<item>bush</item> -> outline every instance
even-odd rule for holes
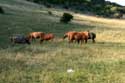
[[[47,14],[52,15],[52,12],[50,11],[47,12],[49,13]]]
[[[66,23],[70,22],[73,18],[73,16],[72,15],[68,13],[64,13],[60,20],[60,22],[65,23]]]
[[[4,11],[2,7],[0,7],[0,13],[4,14]]]

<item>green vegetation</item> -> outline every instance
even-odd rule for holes
[[[125,11],[124,7],[121,6],[115,3],[111,3],[111,2],[103,0],[28,0],[26,1],[30,1],[44,5],[42,4],[46,5],[45,6],[50,8],[51,7],[60,7],[65,9],[69,9],[76,12],[85,13],[92,15],[98,15],[103,17],[114,18],[122,18],[124,13],[125,13]]]
[[[0,0],[0,3],[6,12],[5,14],[0,14],[0,28],[1,29],[0,34],[0,83],[125,83],[125,50],[124,52],[125,46],[125,20],[119,20],[113,19],[115,20],[87,16],[70,12],[74,16],[74,20],[71,21],[71,23],[65,24],[59,22],[61,15],[64,13],[62,9],[53,9],[42,7],[36,4],[29,2],[21,0]],[[12,46],[9,40],[9,37],[14,34],[23,34],[25,35],[33,31],[42,31],[48,33],[50,32],[56,34],[56,40],[52,42],[44,42],[40,45],[38,41],[33,41],[31,45],[18,45]],[[94,44],[90,41],[86,44],[79,45],[74,43],[72,44],[68,44],[67,40],[62,41],[58,38],[62,38],[65,32],[70,31],[83,31],[88,30],[95,32],[97,35],[96,43]],[[72,69],[75,71],[71,73],[67,72],[68,69]],[[47,14],[51,9],[52,15]]]
[[[60,22],[65,23],[66,23],[70,22],[73,18],[73,16],[72,15],[68,13],[64,13],[60,20]]]
[[[3,14],[4,14],[4,11],[2,7],[0,7],[0,13]]]

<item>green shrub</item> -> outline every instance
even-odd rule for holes
[[[52,12],[50,11],[47,12],[49,13],[47,14],[52,15]]]
[[[4,11],[2,7],[0,7],[0,13],[4,14]]]
[[[65,23],[66,23],[70,22],[73,18],[73,16],[72,15],[68,13],[64,13],[60,20],[60,22]]]

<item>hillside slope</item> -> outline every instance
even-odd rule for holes
[[[5,10],[5,14],[0,14],[0,28],[1,29],[0,34],[0,83],[125,83],[125,56],[125,50],[124,52],[125,46],[125,20],[109,19],[88,16],[61,9],[53,8],[48,8],[29,2],[22,0],[0,0],[0,4],[3,8]],[[9,39],[10,36],[14,34],[22,34],[26,35],[33,31],[42,31],[48,33],[54,33],[56,37],[55,41],[51,42],[44,42],[41,44],[39,44],[39,41],[33,41],[31,45],[12,45]],[[94,44],[90,41],[86,44],[79,45],[75,43],[69,44],[67,40],[60,41],[60,37],[61,39],[66,31],[83,31],[88,30],[95,32],[97,34],[96,43]],[[68,12],[74,14],[74,19],[70,24],[65,24],[59,23],[60,16],[64,13],[62,12]],[[48,15],[48,11],[52,11],[52,15]],[[72,70],[75,72],[68,73],[67,70]]]
[[[67,1],[63,0],[28,0],[26,1],[31,1],[35,3],[37,3],[41,5],[44,5],[49,8],[54,7],[59,7],[64,9],[71,10],[75,12],[80,12],[85,14],[85,13],[89,15],[93,15],[95,16],[97,15],[102,17],[115,18],[123,18],[123,14],[125,14],[125,8],[123,6],[119,5],[119,4],[104,0],[65,0]]]

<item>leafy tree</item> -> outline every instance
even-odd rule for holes
[[[120,15],[125,13],[125,8],[119,5],[118,4],[103,0],[28,0],[26,1],[31,1],[36,3],[43,4],[47,7],[49,8],[53,6],[53,7],[57,7],[57,6],[62,8],[74,10],[73,11],[88,13],[89,13],[93,15],[97,15],[105,17],[115,17],[120,16]],[[115,13],[120,13],[119,15]]]

